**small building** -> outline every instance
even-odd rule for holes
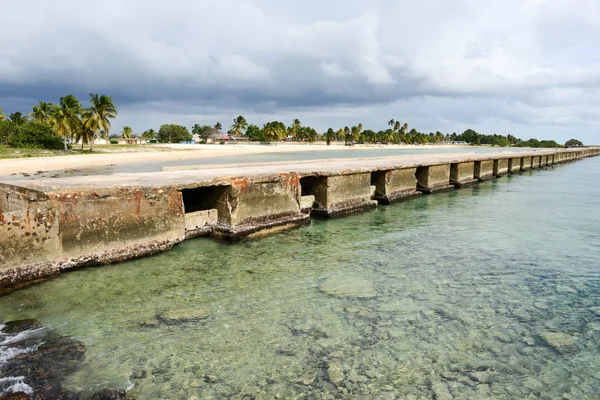
[[[117,144],[128,144],[130,145],[135,144],[133,145],[146,144],[148,140],[141,138],[137,137],[125,138],[120,137],[120,138],[113,139],[119,143]]]

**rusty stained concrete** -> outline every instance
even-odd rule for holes
[[[423,193],[417,190],[417,181],[416,174],[417,168],[406,168],[386,171],[377,171],[372,173],[371,182],[375,187],[375,192],[373,198],[382,204],[389,204],[394,201],[407,199],[419,196]]]
[[[417,187],[425,192],[448,188],[451,179],[460,183],[473,179],[485,179],[493,177],[495,160],[499,170],[520,161],[522,169],[526,169],[532,156],[539,167],[541,154],[564,162],[599,154],[599,149],[527,152],[521,153],[477,155],[472,154],[388,157],[374,159],[342,160],[294,164],[232,167],[156,173],[116,174],[108,176],[26,180],[0,185],[0,292],[74,267],[112,263],[164,251],[186,238],[207,234],[230,239],[260,236],[298,227],[310,222],[310,211],[329,216],[341,215],[375,207],[378,199],[382,203],[417,194]]]
[[[276,180],[266,179],[268,180],[236,178],[231,181],[231,186],[218,197],[214,204],[218,217],[218,223],[214,226],[212,234],[218,237],[235,240],[248,236],[257,237],[275,231],[281,230],[284,225],[288,229],[310,223],[310,216],[301,212],[300,175],[295,173],[281,173]]]

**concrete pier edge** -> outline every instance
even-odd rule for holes
[[[308,225],[312,216],[337,217],[361,212],[378,206],[446,190],[454,190],[496,177],[525,172],[534,169],[546,169],[560,164],[600,155],[600,147],[483,154],[446,154],[334,160],[295,163],[244,165],[134,174],[115,174],[99,178],[89,177],[25,180],[0,183],[0,294],[4,293],[73,268],[114,263],[167,251],[183,240],[208,235],[231,241],[260,237]]]

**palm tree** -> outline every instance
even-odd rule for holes
[[[269,142],[273,140],[280,140],[285,134],[285,126],[283,123],[279,123],[275,121],[264,124],[263,131],[265,139]]]
[[[198,124],[194,124],[194,125],[191,130],[193,134],[200,134],[200,132],[204,129]]]
[[[81,125],[81,121],[79,117],[81,110],[81,106],[77,98],[73,95],[70,94],[64,97],[61,97],[58,105],[53,106],[51,113],[51,124],[56,132],[63,137],[64,143],[64,150],[67,151],[67,140],[69,136],[72,137],[74,133],[78,131]]]
[[[122,137],[125,138],[131,138],[132,128],[128,126],[124,126],[122,132]]]
[[[391,127],[395,127],[394,126],[396,122],[394,119],[392,119],[388,121],[388,125]]]
[[[117,114],[117,109],[113,102],[111,97],[104,95],[99,96],[98,94],[90,93],[90,102],[91,106],[86,110],[87,116],[84,123],[85,129],[92,132],[91,148],[93,151],[93,141],[97,133],[102,129],[108,137],[110,131],[111,125],[110,119],[116,118]]]
[[[222,125],[219,121],[214,125],[214,129],[218,131],[221,131],[222,127]]]
[[[9,119],[14,123],[19,126],[19,125],[23,125],[28,120],[27,116],[22,116],[24,115],[20,112],[14,112],[9,115]]]
[[[149,129],[142,134],[142,138],[147,139],[155,139],[157,135],[156,131],[153,129]]]
[[[244,117],[240,115],[236,118],[233,119],[234,123],[230,128],[231,133],[233,133],[236,137],[239,136],[245,132],[248,126],[248,124]]]
[[[93,119],[91,111],[85,110],[82,116],[82,122],[80,128],[76,132],[76,141],[81,140],[81,146],[82,152],[84,148],[84,144],[90,144],[90,151],[93,151],[93,142],[96,134],[100,129],[99,125],[95,119]]]
[[[299,119],[294,119],[293,122],[288,129],[289,132],[292,137],[298,137],[302,127]],[[298,139],[303,139],[299,137]]]
[[[393,129],[394,132],[396,132],[400,131],[401,127],[401,123],[398,121],[397,120],[394,124]]]
[[[6,117],[2,109],[0,109],[0,121],[2,121],[6,119]]]
[[[335,132],[335,140],[339,140],[344,137],[345,133],[344,129],[342,127]]]
[[[51,115],[53,104],[47,102],[39,101],[39,104],[32,107],[33,111],[29,115],[35,121],[45,125],[49,126],[51,121]]]

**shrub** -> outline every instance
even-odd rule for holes
[[[219,144],[224,145],[225,143],[224,139],[223,141],[222,139],[219,143]]]
[[[18,126],[11,121],[7,120],[2,120],[4,121],[0,121],[0,145],[6,145],[10,142],[8,140],[10,135],[17,131]]]
[[[205,144],[208,142],[204,139],[201,139],[199,142],[199,144]]]
[[[20,126],[14,131],[10,135],[8,139],[8,145],[19,148],[31,148],[44,149],[59,150],[64,148],[64,144],[61,138],[48,126],[34,122],[27,122]]]
[[[110,144],[118,144],[118,141],[116,140],[110,140]]]

